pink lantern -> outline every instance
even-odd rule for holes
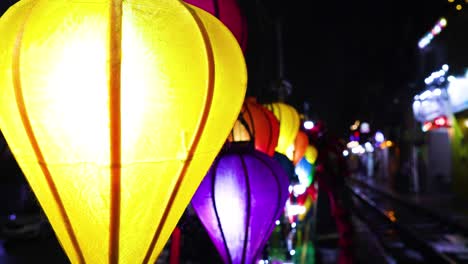
[[[247,24],[245,16],[243,16],[242,12],[236,0],[183,0],[187,3],[191,4],[204,10],[210,13],[216,17],[228,27],[238,41],[243,51],[245,52],[247,45]]]

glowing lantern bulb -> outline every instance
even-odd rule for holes
[[[61,0],[47,1],[29,0],[20,1],[9,9],[0,20],[0,127],[16,159],[43,208],[61,244],[72,263],[154,263],[202,179],[221,148],[241,109],[246,87],[246,69],[242,51],[232,33],[214,17],[206,12],[179,1],[116,1],[71,1]]]

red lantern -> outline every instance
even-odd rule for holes
[[[185,0],[185,2],[191,4],[200,8],[210,13],[216,17],[228,27],[238,41],[243,51],[245,52],[247,45],[247,26],[246,19],[243,15],[239,6],[236,0]]]
[[[257,103],[255,98],[249,97],[244,102],[240,117],[233,127],[232,132],[229,136],[228,141],[254,141],[256,149],[271,156],[275,154],[275,149],[278,143],[279,133],[279,122],[272,112],[259,103]]]

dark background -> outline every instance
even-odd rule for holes
[[[282,46],[283,44],[284,77],[292,84],[292,92],[286,101],[296,106],[301,112],[305,101],[310,104],[310,115],[315,119],[325,120],[331,128],[340,134],[345,134],[355,119],[365,120],[371,123],[371,128],[395,126],[402,122],[402,111],[407,111],[407,101],[424,88],[424,84],[421,79],[420,66],[417,43],[424,34],[429,31],[440,17],[453,11],[455,5],[444,1],[427,0],[398,1],[283,1],[275,0],[253,1],[247,0],[243,3],[249,22],[249,44],[246,56],[249,68],[249,91],[265,98],[275,97],[275,93],[269,94],[272,84],[268,82],[272,76],[277,76],[277,49],[273,22],[280,17],[283,27]]]

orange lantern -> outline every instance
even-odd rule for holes
[[[207,12],[179,1],[94,0],[80,1],[56,0],[51,1],[21,0],[9,9],[0,20],[0,129],[47,216],[65,252],[72,263],[154,263],[200,183],[225,141],[240,111],[244,99],[247,76],[242,50],[231,32],[218,20]]]
[[[272,156],[274,155],[275,149],[278,143],[279,133],[279,122],[273,113],[257,102],[254,97],[250,97],[245,100],[239,119],[236,122],[228,139],[230,141],[249,141],[253,140],[257,150]]]
[[[309,146],[309,141],[308,137],[306,133],[302,131],[298,131],[293,147],[288,149],[288,156],[292,161],[295,166],[302,158],[303,158],[306,151],[308,144]]]

